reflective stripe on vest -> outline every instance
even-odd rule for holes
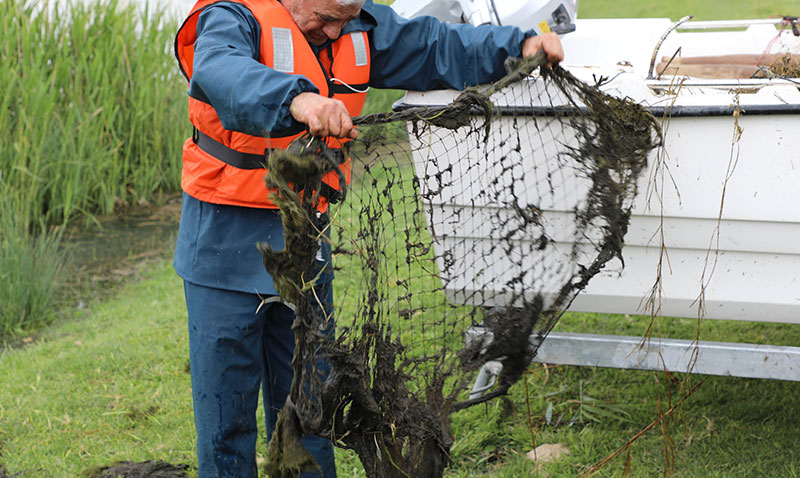
[[[233,0],[248,8],[261,26],[259,61],[278,71],[306,76],[323,94],[343,101],[352,117],[360,114],[366,95],[370,64],[368,38],[364,31],[344,35],[322,51],[318,59],[286,9],[277,0]],[[298,136],[263,138],[224,129],[212,105],[189,97],[189,117],[194,127],[210,139],[225,147],[215,151],[233,150],[237,155],[216,157],[213,149],[200,147],[192,137],[184,143],[183,154],[182,188],[188,194],[205,202],[264,208],[275,208],[263,183],[264,169],[240,169],[230,158],[263,156],[267,149],[285,148]],[[176,35],[175,51],[182,71],[188,80],[192,76],[197,19],[201,11],[218,0],[199,0]],[[333,190],[340,189],[338,172],[332,171],[322,179]],[[339,149],[347,140],[328,138],[328,146]],[[348,159],[340,168],[346,180],[350,181],[350,164]],[[323,198],[319,208],[324,210],[327,206]]]
[[[292,41],[292,33],[290,29],[278,27],[272,27],[273,53],[273,69],[286,73],[294,73],[294,51]]]

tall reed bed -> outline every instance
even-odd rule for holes
[[[58,286],[58,273],[63,256],[58,247],[58,229],[80,214],[85,217],[112,212],[117,205],[156,200],[161,193],[178,190],[181,142],[189,132],[186,114],[185,86],[172,55],[172,40],[179,20],[161,11],[144,11],[122,6],[115,0],[52,2],[5,0],[0,3],[0,183],[0,336],[42,325],[49,320]]]
[[[0,3],[0,129],[0,170],[3,192],[12,198],[22,214],[33,223],[43,217],[48,224],[63,224],[78,213],[91,214],[112,212],[116,204],[150,199],[160,191],[178,189],[181,138],[188,132],[185,114],[184,86],[171,53],[171,43],[178,20],[163,16],[163,12],[147,12],[121,7],[116,0],[105,0],[88,4],[77,1],[64,8],[62,2],[26,2],[22,0],[6,0]]]

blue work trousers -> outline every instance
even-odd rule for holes
[[[207,287],[184,281],[190,341],[190,364],[197,442],[199,478],[258,478],[255,456],[257,429],[257,408],[259,388],[263,391],[267,438],[271,437],[277,420],[277,414],[284,404],[290,388],[293,372],[290,365],[295,343],[291,325],[294,319],[293,311],[281,302],[266,303],[256,312],[262,300],[258,295]],[[317,436],[306,436],[301,441],[321,466],[321,473],[303,473],[303,477],[336,478],[333,447],[330,441]],[[329,283],[317,286],[317,293],[328,309],[332,309],[332,288]]]

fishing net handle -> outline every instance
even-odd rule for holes
[[[485,105],[490,97],[497,92],[528,77],[535,70],[546,66],[548,62],[546,54],[542,49],[535,54],[525,58],[508,57],[504,63],[507,73],[504,77],[497,81],[488,85],[481,85],[467,88],[455,99],[449,105],[429,106],[417,106],[403,109],[399,111],[385,112],[359,116],[353,118],[353,125],[369,125],[405,121],[433,121],[442,114],[448,111],[461,111],[478,107],[485,110]]]

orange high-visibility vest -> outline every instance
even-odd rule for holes
[[[192,197],[206,202],[260,208],[275,208],[263,180],[265,172],[264,167],[253,166],[253,158],[262,158],[267,149],[285,149],[299,134],[286,137],[259,137],[224,129],[212,105],[189,97],[189,117],[196,133],[184,143],[181,185],[183,190]],[[361,31],[343,35],[327,49],[322,50],[318,59],[287,10],[277,0],[233,0],[248,8],[260,25],[261,31],[259,61],[269,67],[285,73],[304,75],[319,89],[321,95],[338,99],[344,102],[351,116],[359,116],[366,97],[366,86],[369,80],[370,58],[367,33]],[[201,11],[218,0],[200,0],[195,5],[179,30],[175,41],[175,51],[182,71],[188,80],[192,77],[197,22]],[[335,190],[341,190],[338,173],[331,171],[323,178],[323,182]],[[350,159],[339,166],[348,183],[350,179]],[[347,140],[329,138],[328,146],[339,149]],[[321,196],[318,208],[323,211],[327,208],[327,199]]]

